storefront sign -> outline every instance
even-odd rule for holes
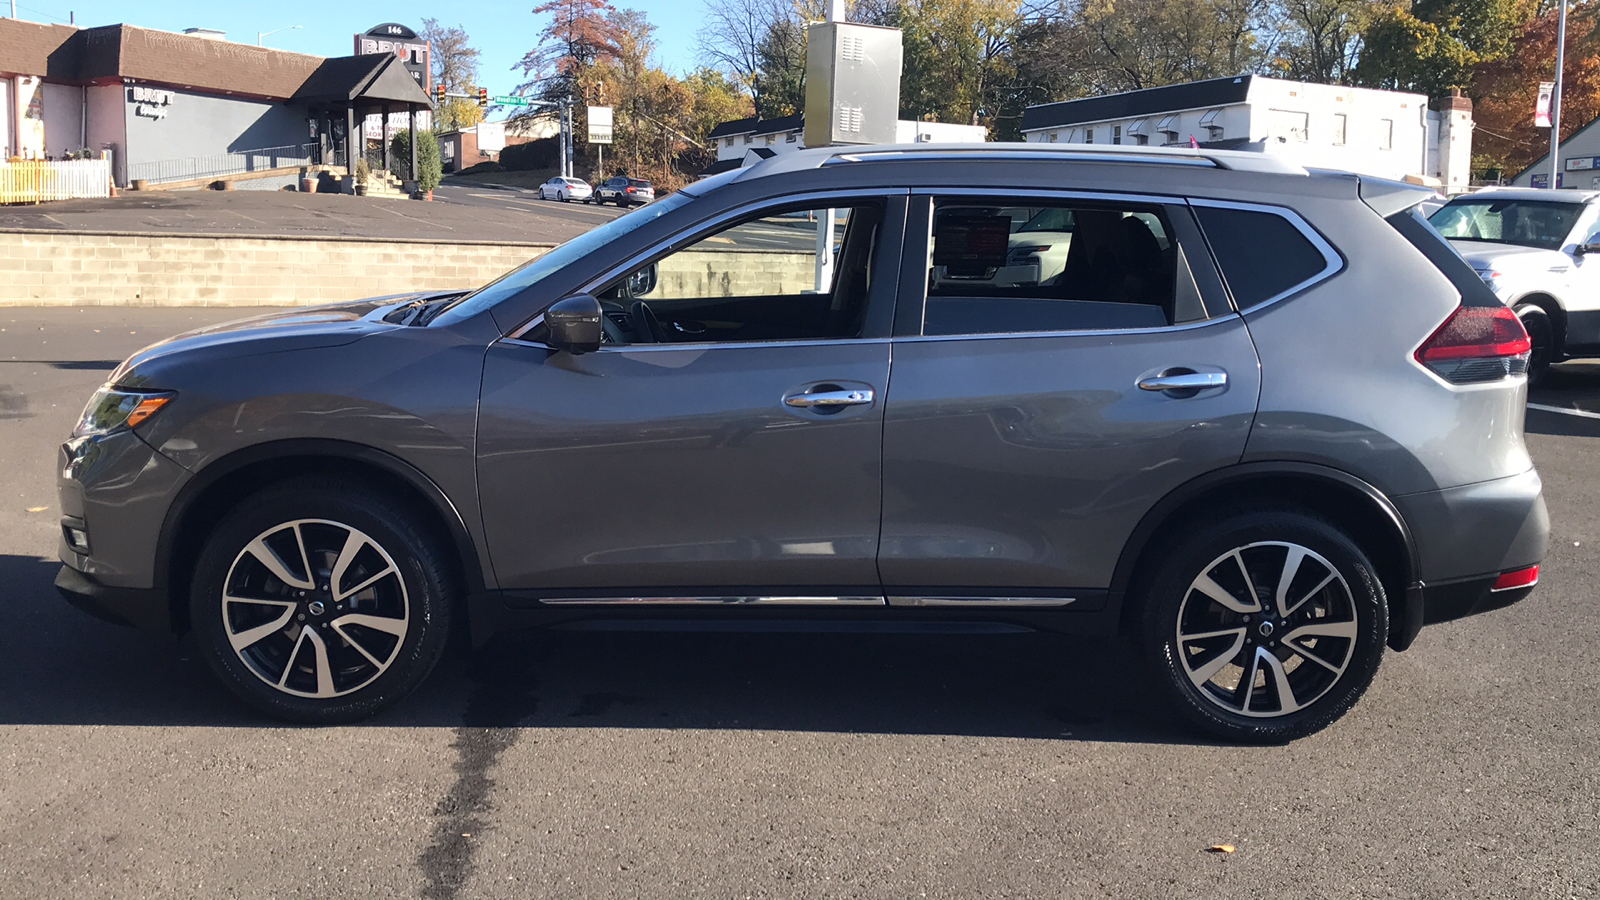
[[[589,144],[613,144],[614,127],[613,107],[589,106],[587,110],[588,133],[587,140]]]
[[[130,88],[130,101],[136,103],[135,115],[158,120],[166,117],[175,97],[174,91],[135,86]]]
[[[366,32],[355,36],[355,55],[367,55],[383,53],[392,53],[400,58],[417,83],[425,88],[430,84],[431,44],[419,39],[415,31],[406,26],[395,23],[385,23],[373,27]]]

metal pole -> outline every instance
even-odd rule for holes
[[[1553,190],[1558,187],[1560,179],[1559,156],[1561,97],[1564,84],[1564,50],[1567,12],[1567,0],[1561,0],[1558,30],[1555,85],[1551,100],[1551,149],[1550,154],[1551,164],[1548,188]]]

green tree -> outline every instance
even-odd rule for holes
[[[417,131],[416,178],[420,191],[431,191],[438,187],[442,178],[442,163],[436,131],[431,129]],[[391,156],[394,161],[392,169],[402,179],[406,178],[407,168],[410,157],[412,134],[408,129],[395,133],[390,142]]]
[[[1282,29],[1271,71],[1296,80],[1320,83],[1348,84],[1363,46],[1362,36],[1382,7],[1376,0],[1278,0]]]
[[[1412,91],[1438,97],[1452,89],[1469,87],[1474,65],[1504,58],[1535,8],[1529,0],[1421,0],[1409,9],[1397,4],[1382,8],[1373,18],[1363,36],[1364,48],[1353,74],[1355,82],[1367,86]]]
[[[431,72],[434,84],[443,84],[449,92],[472,94],[478,87],[479,51],[470,45],[467,34],[460,26],[448,27],[441,25],[437,19],[425,18],[418,36],[430,43]],[[475,102],[458,98],[449,98],[434,111],[434,126],[441,131],[454,131],[474,125],[483,119],[483,111]]]

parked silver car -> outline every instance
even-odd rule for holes
[[[994,624],[1128,638],[1142,650],[1163,696],[1203,730],[1239,741],[1285,741],[1326,727],[1358,701],[1387,649],[1406,650],[1424,625],[1501,607],[1530,593],[1546,548],[1549,521],[1522,431],[1529,343],[1519,321],[1412,208],[1428,194],[1403,184],[1301,170],[1269,156],[1184,149],[923,145],[794,151],[698,183],[576,238],[474,292],[406,295],[278,313],[190,333],[144,349],[115,369],[60,452],[61,590],[71,602],[111,620],[188,633],[228,688],[270,715],[303,722],[349,722],[392,704],[424,680],[457,631],[479,642],[503,628],[583,621],[692,623],[992,630]],[[930,276],[938,265],[1001,265],[1011,252],[993,196],[1072,219],[1070,250],[1051,283],[944,284]]]

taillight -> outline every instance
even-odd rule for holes
[[[1525,373],[1532,342],[1517,315],[1509,308],[1461,306],[1414,352],[1415,359],[1450,383],[1463,384],[1487,382]]]
[[[636,193],[636,188],[630,186],[630,187],[626,188],[626,192],[630,194]]]
[[[1535,565],[1521,569],[1505,572],[1499,575],[1491,591],[1501,591],[1533,586],[1538,583],[1539,566]]]

